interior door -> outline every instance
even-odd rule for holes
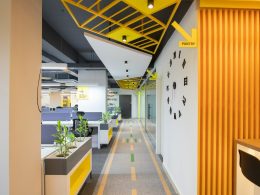
[[[119,105],[121,109],[122,118],[127,119],[131,118],[132,113],[131,110],[131,95],[120,95],[119,98]]]

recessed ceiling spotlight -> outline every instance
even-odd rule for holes
[[[128,72],[128,69],[126,69],[126,72]]]
[[[148,0],[148,7],[149,9],[153,9],[154,7],[154,0]]]
[[[127,36],[125,35],[122,36],[122,40],[125,44],[127,41]]]
[[[128,61],[126,61],[123,63],[128,64]]]
[[[129,75],[126,76],[129,77]]]

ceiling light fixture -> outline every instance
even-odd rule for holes
[[[129,77],[129,75],[126,76]]]
[[[126,69],[126,72],[128,72],[128,69]]]
[[[68,68],[66,63],[42,63],[41,69],[44,70],[67,70]]]
[[[149,9],[153,9],[154,7],[154,0],[148,0],[148,7]]]
[[[125,35],[122,36],[122,40],[125,44],[127,41],[127,36]]]
[[[128,64],[128,61],[123,62],[126,64],[124,65]]]

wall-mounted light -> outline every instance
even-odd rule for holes
[[[122,36],[122,40],[125,44],[127,41],[127,36],[125,35]]]
[[[154,7],[154,0],[148,0],[148,5],[147,5],[149,9],[153,9]]]

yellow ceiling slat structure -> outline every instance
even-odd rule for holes
[[[174,15],[181,1],[182,0],[154,0],[154,8],[150,10],[147,6],[147,0],[99,0],[95,1],[91,4],[88,0],[61,0],[66,10],[71,16],[78,27],[93,33],[116,41],[146,52],[146,53],[155,54]],[[73,7],[92,15],[87,19],[80,23],[80,16],[76,13],[73,12]],[[155,14],[167,8],[170,13],[170,17],[168,17],[163,21],[155,16]],[[123,36],[127,36],[127,42],[123,43],[122,38]],[[137,44],[141,42],[143,44]]]
[[[132,90],[136,90],[140,84],[142,80],[142,78],[137,77],[139,78],[134,78],[122,80],[117,80],[117,83],[120,88],[125,89]]]

